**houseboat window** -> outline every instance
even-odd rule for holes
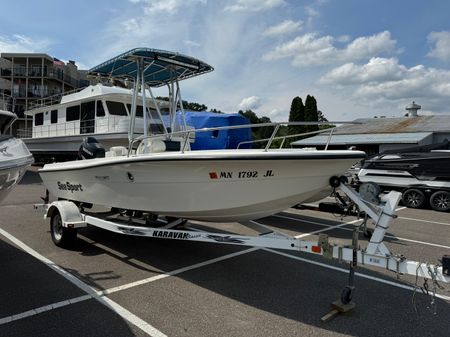
[[[142,117],[143,119],[143,106],[141,105],[137,105],[136,108],[136,117]]]
[[[127,116],[127,112],[124,104],[120,102],[108,101],[106,101],[107,107],[110,115],[123,116]]]
[[[93,100],[81,104],[81,110],[80,129],[80,133],[84,134],[85,133],[93,133],[95,129],[95,101]]]
[[[78,104],[77,106],[67,107],[66,112],[66,121],[72,121],[79,120],[80,118],[80,107]]]
[[[95,101],[87,101],[89,102],[82,103],[81,106],[81,120],[94,120],[95,118]]]
[[[97,102],[96,100],[97,105],[96,110],[96,116],[99,117],[103,117],[105,116],[105,112],[102,101],[98,100]]]
[[[34,125],[37,126],[43,125],[44,115],[43,113],[37,113],[36,115],[35,113],[34,120]]]
[[[137,105],[136,110],[136,117],[140,117],[143,118],[143,106],[141,105]],[[130,116],[131,114],[132,108],[131,110],[132,105],[131,104],[127,104],[127,106]]]
[[[58,110],[52,110],[51,113],[51,124],[57,123],[58,119]]]

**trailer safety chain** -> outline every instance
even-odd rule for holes
[[[432,281],[432,295],[433,293],[432,299],[430,305],[434,310],[433,309],[433,314],[436,315],[437,313],[436,296],[436,292],[437,288],[441,289],[442,290],[445,288],[439,284],[437,280],[437,274],[438,274],[437,270],[438,266],[437,265],[433,266],[433,269],[427,262],[427,269]]]
[[[437,265],[432,266],[429,262],[426,262],[427,270],[432,282],[432,288],[430,291],[430,286],[427,278],[424,278],[423,286],[421,287],[418,286],[418,272],[422,264],[421,261],[417,262],[416,275],[412,300],[413,306],[416,314],[418,314],[415,297],[416,295],[417,289],[420,289],[424,295],[430,295],[431,290],[432,297],[430,305],[426,308],[433,311],[431,312],[435,315],[437,314],[437,310],[436,297],[437,289],[444,290],[446,289],[438,283],[437,279],[437,275],[438,273],[437,269],[441,266]]]
[[[427,289],[428,287],[427,283],[427,279],[425,279],[423,287],[419,287],[418,284],[418,278],[419,280],[418,272],[422,263],[419,260],[417,263],[415,279],[414,289],[412,297],[412,303],[414,310],[418,316],[418,312],[416,302],[416,297],[417,289],[419,289],[425,294],[424,288]]]

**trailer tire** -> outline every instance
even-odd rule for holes
[[[60,211],[56,210],[51,214],[50,225],[50,231],[52,240],[56,246],[61,247],[68,247],[74,244],[77,236],[77,232],[76,229],[72,229],[66,228],[62,226],[62,221]]]
[[[450,210],[450,193],[446,191],[437,191],[430,196],[430,205],[433,210],[445,212]]]
[[[425,201],[425,197],[424,193],[420,190],[419,189],[411,188],[403,192],[402,196],[402,200],[405,206],[409,208],[420,208],[424,205]]]

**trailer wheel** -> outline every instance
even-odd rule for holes
[[[424,193],[421,190],[417,189],[408,189],[403,193],[402,198],[402,200],[405,205],[406,206],[410,208],[420,208],[424,205],[425,197]]]
[[[434,210],[438,211],[442,211],[444,212],[450,210],[450,193],[445,191],[438,191],[434,193],[433,193],[430,198],[430,205]]]
[[[50,225],[51,238],[55,245],[61,247],[67,247],[71,245],[75,242],[77,234],[76,229],[63,228],[61,216],[59,211],[55,210],[51,216]]]

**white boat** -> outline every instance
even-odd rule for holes
[[[95,159],[45,165],[39,173],[50,192],[60,198],[124,209],[148,211],[153,213],[181,218],[209,221],[232,221],[256,219],[276,213],[310,198],[329,184],[330,177],[340,174],[355,162],[363,157],[364,153],[351,151],[307,151],[288,149],[276,149],[268,151],[254,150],[206,150],[179,152],[166,152]]]
[[[86,136],[95,136],[103,145],[107,149],[114,146],[128,146],[128,132],[133,91],[122,87],[104,85],[100,83],[63,94],[37,100],[33,104],[31,109],[24,113],[32,118],[32,129],[18,130],[18,134],[23,140],[29,149],[38,160],[47,161],[55,159],[76,159],[80,145]],[[148,100],[146,106],[152,116],[152,131],[162,131],[162,121],[158,120],[152,101]],[[135,118],[136,128],[135,133],[143,134],[143,116],[142,101],[137,105],[137,112]],[[157,100],[162,114],[166,113],[167,103]]]
[[[204,150],[190,151],[188,139],[193,132],[186,129],[186,124],[175,127],[177,109],[183,111],[179,85],[180,80],[212,71],[212,67],[201,61],[181,54],[139,47],[91,69],[91,73],[109,76],[121,76],[135,79],[135,88],[140,88],[140,83],[144,83],[153,99],[152,87],[167,85],[169,89],[169,113],[172,118],[170,128],[179,132],[168,132],[167,126],[157,140],[147,134],[148,130],[144,128],[144,135],[134,138],[134,121],[137,93],[135,89],[130,122],[128,149],[116,148],[109,152],[105,158],[98,158],[45,165],[39,172],[46,187],[56,197],[81,203],[102,205],[120,209],[141,211],[180,218],[217,222],[250,220],[273,214],[309,199],[327,186],[331,177],[340,175],[353,164],[365,157],[365,152],[344,150],[336,151],[293,149],[271,149],[270,147],[280,123],[273,123],[275,130],[265,149]],[[184,139],[177,151],[167,151],[165,142],[182,134]],[[143,114],[144,126],[153,116]],[[142,141],[135,152],[133,144]],[[160,111],[155,102],[156,113]],[[146,91],[142,91],[145,100]],[[206,131],[201,129],[194,132]]]
[[[17,117],[14,113],[0,109],[0,202],[2,202],[13,188],[22,178],[26,170],[33,162],[33,157],[25,145],[22,141],[7,134],[10,127]]]

